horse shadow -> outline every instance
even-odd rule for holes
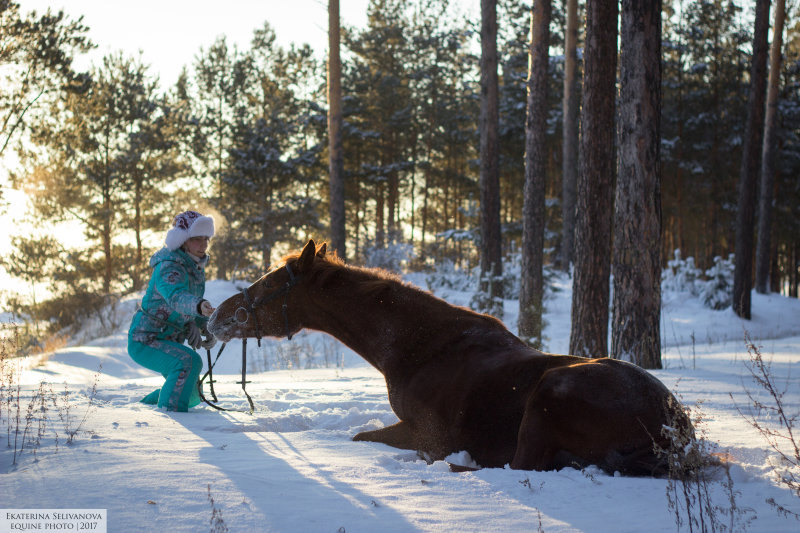
[[[224,516],[232,529],[236,529],[237,518],[252,513],[258,514],[266,529],[275,531],[326,530],[370,530],[378,520],[383,531],[407,531],[415,529],[404,516],[348,482],[337,478],[331,465],[313,458],[305,451],[298,448],[283,432],[266,430],[257,416],[197,409],[186,418],[186,413],[171,416],[175,421],[209,444],[199,452],[199,460],[218,469],[245,497],[238,507],[225,510]],[[287,432],[301,431],[307,428],[298,427]],[[211,479],[211,492],[215,484]]]

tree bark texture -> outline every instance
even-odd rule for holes
[[[661,178],[660,174],[661,54],[661,0],[649,2],[622,0],[620,70],[620,121],[619,166],[615,200],[613,260],[614,283],[611,354],[615,358],[625,360],[646,368],[661,368],[660,335],[661,279]]]
[[[579,150],[579,95],[580,83],[577,66],[577,43],[578,27],[577,0],[567,0],[567,21],[565,33],[565,56],[562,110],[563,114],[562,169],[562,235],[559,264],[562,269],[568,272],[574,256],[575,208]]]
[[[491,277],[489,292],[492,297],[502,298],[502,258],[500,218],[499,169],[499,139],[498,135],[499,115],[497,36],[496,0],[481,0],[481,57],[480,61],[481,81],[481,98],[479,123],[480,135],[480,185],[481,207],[481,239],[480,262],[482,275]]]
[[[612,189],[615,157],[615,114],[618,6],[616,0],[588,0],[586,8],[587,15],[585,47],[581,131],[581,161],[577,187],[575,246],[575,273],[573,282],[572,319],[570,342],[570,352],[576,355],[598,357],[608,354],[609,293],[611,230],[613,207]]]
[[[545,212],[546,152],[547,93],[551,6],[551,0],[534,0],[531,13],[531,40],[529,50],[529,74],[527,82],[527,96],[525,174],[523,209],[521,276],[518,328],[520,337],[536,347],[541,347],[542,340],[543,284],[543,259]]]
[[[756,185],[759,171],[762,146],[766,84],[767,36],[769,25],[770,0],[757,0],[751,72],[750,94],[748,100],[748,113],[740,174],[739,195],[736,228],[734,284],[732,301],[734,310],[739,317],[751,319],[751,292],[753,281],[753,252]]]
[[[780,81],[782,43],[782,36],[785,19],[785,0],[777,0],[776,4],[775,21],[773,27],[773,40],[771,46],[765,122],[763,140],[760,185],[758,228],[756,258],[756,291],[761,294],[767,294],[770,290],[769,282],[770,276],[770,260],[772,256],[771,236],[772,228],[773,195],[775,167],[776,131],[777,127],[778,93]]]
[[[328,81],[328,102],[329,106],[328,117],[329,152],[330,192],[330,249],[337,252],[342,259],[346,258],[346,245],[343,156],[342,151],[342,100],[341,77],[339,0],[329,0],[329,36]]]

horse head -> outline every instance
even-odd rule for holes
[[[239,293],[230,297],[220,304],[210,318],[208,324],[208,330],[224,343],[234,338],[262,337],[266,336],[277,337],[287,336],[289,338],[304,327],[300,317],[305,293],[302,287],[313,267],[314,260],[318,257],[325,257],[327,244],[323,243],[318,247],[310,239],[301,252],[286,257],[259,279]]]

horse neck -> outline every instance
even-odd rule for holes
[[[328,333],[349,347],[385,375],[388,369],[405,359],[410,345],[421,332],[436,330],[439,319],[435,312],[420,312],[420,308],[426,309],[424,300],[428,297],[397,282],[387,281],[389,287],[375,295],[369,295],[349,284],[328,283],[324,289],[310,290],[309,297],[313,302],[306,310],[306,327]],[[437,307],[445,303],[430,297],[430,303]]]

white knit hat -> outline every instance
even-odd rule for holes
[[[179,214],[173,219],[173,227],[168,230],[165,240],[165,244],[169,250],[175,250],[185,243],[189,238],[201,236],[211,237],[215,234],[214,219],[210,216],[205,216],[197,212],[189,210]]]

